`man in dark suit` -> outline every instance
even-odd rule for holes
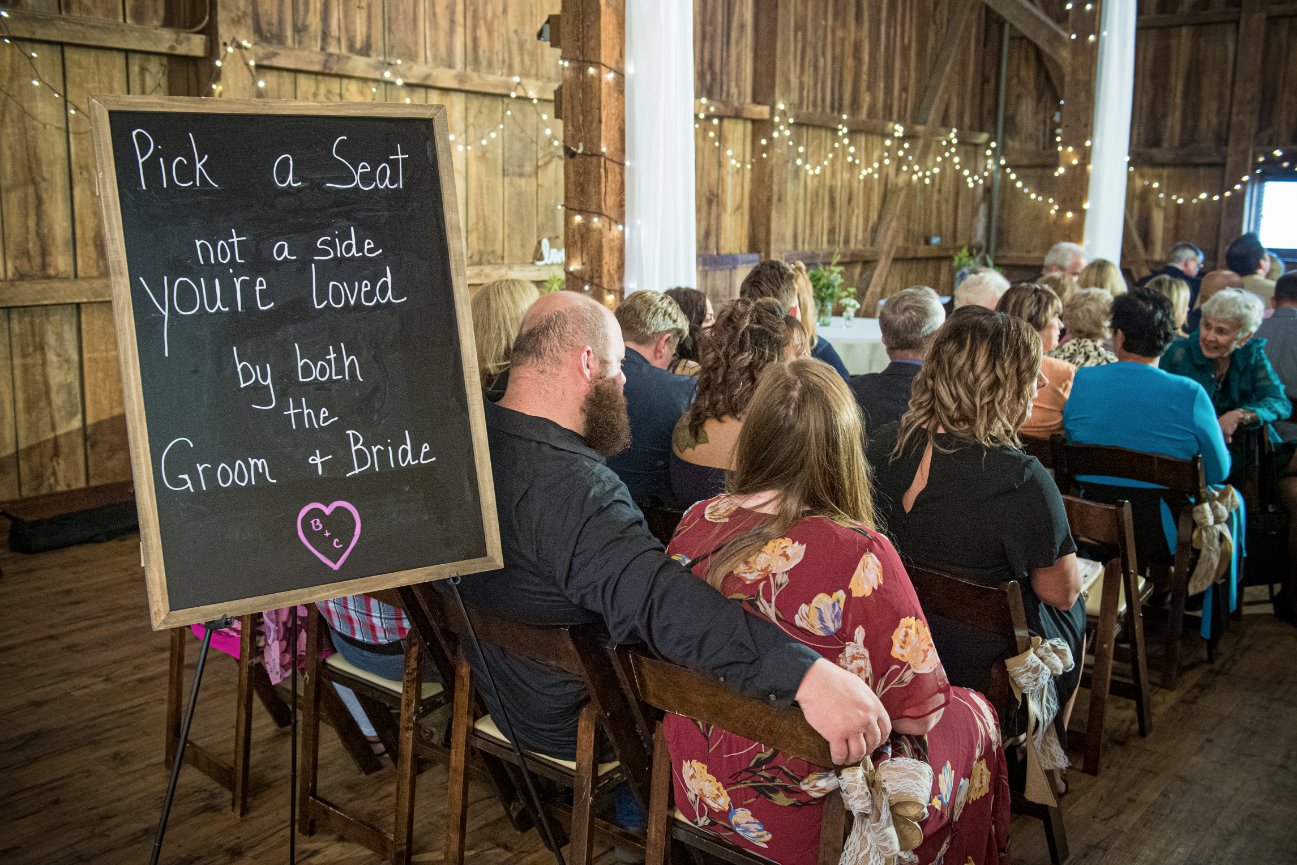
[[[1137,286],[1144,286],[1155,277],[1166,275],[1182,280],[1190,287],[1189,309],[1193,310],[1201,287],[1200,273],[1203,261],[1203,254],[1200,248],[1190,242],[1182,241],[1175,244],[1169,252],[1164,267],[1138,281]]]
[[[688,321],[680,307],[670,296],[647,289],[632,294],[621,303],[616,312],[626,346],[624,369],[626,380],[624,391],[629,412],[631,447],[608,461],[608,466],[623,480],[637,504],[654,497],[667,506],[675,506],[669,474],[672,435],[676,422],[692,402],[695,381],[692,377],[674,374],[668,371],[680,339],[688,332]]]
[[[848,383],[863,412],[867,433],[899,420],[908,407],[914,379],[920,369],[932,336],[945,321],[945,312],[935,291],[925,286],[916,286],[902,290],[887,300],[880,315],[880,330],[891,363],[882,371],[852,377]]]

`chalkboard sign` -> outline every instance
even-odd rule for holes
[[[112,97],[92,102],[129,434],[153,627],[168,627],[501,567],[501,553],[464,273],[464,258],[443,109],[439,106],[387,106],[201,99]]]

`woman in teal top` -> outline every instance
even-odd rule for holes
[[[1113,347],[1119,362],[1078,370],[1063,417],[1063,429],[1070,443],[1104,445],[1186,459],[1201,454],[1208,484],[1220,484],[1229,475],[1231,459],[1215,409],[1204,388],[1194,380],[1157,368],[1159,355],[1166,366],[1164,351],[1173,336],[1175,325],[1170,301],[1156,292],[1141,288],[1115,299],[1112,305]],[[1173,557],[1176,539],[1176,519],[1154,485],[1123,478],[1085,476],[1078,479],[1087,487],[1087,495],[1103,501],[1130,500],[1134,509],[1136,544],[1140,561]],[[1231,572],[1230,609],[1237,605],[1237,575],[1242,544],[1237,544]],[[1211,593],[1204,600],[1202,637],[1211,638]],[[1230,525],[1236,538],[1243,538],[1242,520]]]
[[[1202,308],[1202,319],[1198,330],[1172,344],[1161,358],[1161,369],[1198,381],[1211,399],[1225,440],[1230,443],[1236,428],[1254,428],[1287,418],[1293,410],[1284,388],[1263,349],[1265,340],[1251,338],[1263,318],[1263,308],[1259,297],[1239,289],[1224,289],[1211,297]],[[1269,433],[1275,443],[1279,440],[1270,427]]]

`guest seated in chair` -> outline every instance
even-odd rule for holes
[[[665,294],[677,302],[689,322],[689,331],[680,341],[676,349],[676,356],[669,368],[671,372],[683,375],[696,376],[700,370],[701,343],[705,333],[715,321],[715,314],[710,299],[698,289],[686,287],[679,287],[666,290]]]
[[[770,298],[754,299],[740,298],[723,307],[705,342],[702,367],[693,404],[675,425],[670,466],[671,483],[676,499],[683,507],[712,496],[724,488],[724,473],[732,467],[733,452],[745,411],[765,367],[804,352],[805,332],[796,320],[786,316],[777,301]]]
[[[319,602],[317,606],[328,629],[333,647],[344,658],[358,669],[398,683],[402,681],[404,673],[404,643],[410,630],[410,624],[402,611],[364,594],[356,594]],[[376,731],[354,692],[346,686],[336,685],[337,692],[376,753],[382,753],[383,749]],[[436,668],[431,664],[424,664],[424,681],[438,681]]]
[[[608,466],[623,480],[636,503],[653,499],[664,506],[675,506],[669,471],[673,429],[690,404],[696,379],[668,371],[679,342],[689,331],[689,323],[679,305],[670,296],[654,291],[640,291],[632,294],[619,305],[616,315],[626,345],[624,390],[630,421],[630,446],[608,460]]]
[[[514,347],[509,386],[501,402],[485,406],[504,567],[463,578],[459,586],[466,603],[536,626],[602,622],[617,642],[641,642],[671,661],[717,677],[737,692],[785,707],[796,699],[811,726],[825,736],[835,760],[857,761],[890,734],[890,722],[879,700],[864,682],[705,586],[667,554],[652,535],[620,479],[604,465],[604,457],[625,447],[629,429],[622,389],[623,340],[612,312],[575,291],[544,295],[527,314]],[[480,654],[469,655],[475,680],[488,684],[479,690],[498,726],[523,747],[566,760],[575,759],[579,710],[588,697],[581,678],[523,660],[485,643]],[[778,321],[784,313],[769,300]]]
[[[889,364],[883,371],[852,377],[849,381],[850,388],[863,413],[866,433],[899,420],[908,406],[914,378],[920,369],[933,335],[945,320],[945,312],[935,291],[929,287],[915,286],[898,292],[888,299],[879,316],[881,335],[889,357]]]
[[[769,621],[828,660],[860,676],[879,696],[892,719],[893,735],[872,757],[875,767],[902,756],[929,763],[933,774],[916,862],[933,862],[944,850],[945,862],[1007,863],[1009,803],[1003,748],[994,710],[980,693],[949,685],[906,571],[888,540],[875,527],[868,470],[861,446],[862,420],[847,388],[830,368],[811,359],[772,365],[762,377],[740,432],[729,492],[690,508],[668,550],[726,598],[740,598],[750,616]],[[670,750],[677,806],[686,818],[778,863],[816,862],[823,796],[836,794],[837,776],[827,768],[766,751],[761,744],[680,716],[669,716],[663,724]]]
[[[1055,725],[1062,742],[1079,679],[1084,642],[1085,610],[1074,546],[1060,491],[1038,460],[1019,450],[1018,431],[1032,411],[1032,400],[1041,376],[1041,340],[1033,328],[1015,316],[972,307],[956,311],[938,332],[916,381],[910,407],[898,425],[890,425],[870,435],[866,454],[874,474],[879,518],[903,559],[994,585],[1013,579],[1021,583],[1027,622],[1033,634],[1062,640],[1071,651],[1076,666],[1055,679],[1060,706]],[[991,671],[990,649],[976,631],[953,623],[934,623],[946,637],[938,639],[951,681],[984,691]]]
[[[1044,352],[1040,365],[1041,381],[1034,395],[1032,409],[1019,432],[1026,436],[1045,438],[1060,430],[1063,409],[1070,393],[1076,368],[1073,364],[1048,355],[1059,345],[1062,326],[1061,316],[1062,304],[1052,290],[1034,283],[1019,283],[1010,288],[1000,300],[996,309],[1024,320],[1037,332]]]
[[[1202,455],[1208,484],[1221,484],[1230,472],[1231,458],[1210,398],[1200,383],[1157,367],[1175,331],[1175,314],[1170,300],[1147,286],[1115,299],[1112,311],[1113,344],[1118,363],[1078,370],[1071,397],[1064,411],[1063,429],[1070,443],[1104,445],[1184,459]],[[1109,503],[1125,499],[1132,503],[1138,560],[1146,563],[1171,561],[1175,549],[1178,517],[1151,485],[1119,478],[1082,478],[1086,496]]]
[[[1110,336],[1109,325],[1110,311],[1113,299],[1109,293],[1101,289],[1078,289],[1064,305],[1061,317],[1068,336],[1068,340],[1047,353],[1048,357],[1068,362],[1077,367],[1096,366],[1116,362],[1116,356],[1104,346]]]
[[[1231,443],[1238,429],[1256,429],[1287,418],[1293,410],[1281,383],[1264,351],[1264,340],[1251,338],[1262,322],[1263,308],[1260,299],[1247,291],[1226,288],[1212,295],[1202,308],[1202,319],[1198,330],[1186,338],[1174,341],[1160,359],[1160,368],[1199,382],[1210,397],[1226,442]],[[1273,441],[1278,442],[1278,436],[1268,429]]]
[[[519,279],[496,280],[481,287],[472,295],[471,303],[478,367],[485,396],[491,401],[498,401],[507,387],[511,348],[526,311],[540,296],[534,283]]]

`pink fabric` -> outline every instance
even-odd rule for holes
[[[291,675],[292,656],[289,651],[289,634],[291,622],[291,608],[283,608],[262,613],[259,630],[255,638],[256,644],[262,649],[262,661],[272,684],[277,684]],[[241,620],[236,618],[230,627],[217,630],[213,633],[211,647],[236,659],[240,657],[241,631]],[[305,606],[298,606],[298,624],[296,656],[299,669],[304,668],[306,653],[306,625],[308,612]],[[191,631],[201,640],[207,631],[202,624],[191,625]],[[325,657],[332,653],[325,650]]]

